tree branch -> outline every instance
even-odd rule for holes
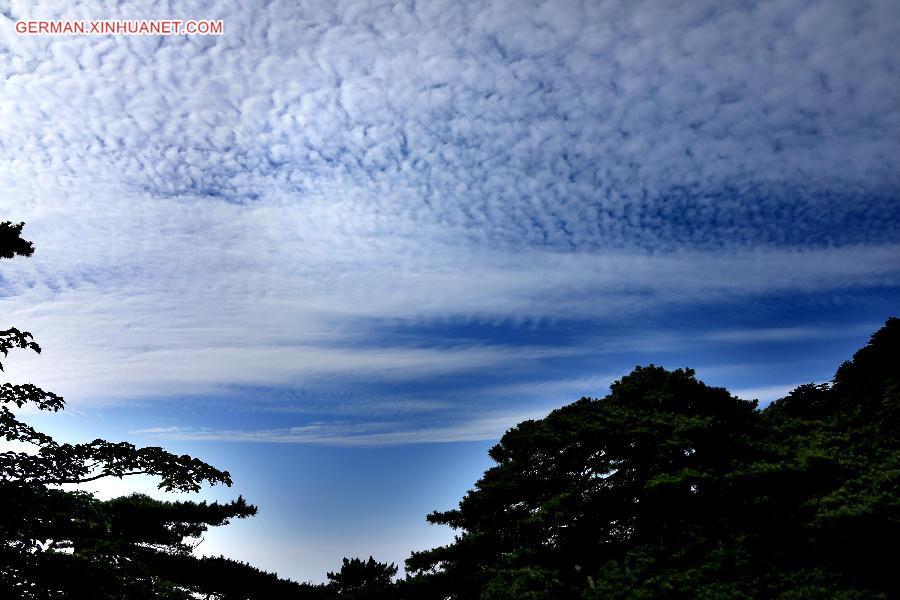
[[[79,479],[51,480],[44,482],[49,485],[72,484],[76,484],[85,483],[100,479],[104,477],[114,477],[121,478],[126,476],[146,474],[154,474],[150,471],[137,471],[133,472],[119,474],[109,473],[102,473],[95,476]]]

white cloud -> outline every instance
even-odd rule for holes
[[[508,429],[525,420],[544,418],[553,408],[523,411],[489,411],[469,419],[450,424],[411,427],[407,424],[384,422],[349,423],[335,422],[317,422],[295,427],[268,429],[219,430],[188,427],[160,427],[138,430],[131,433],[156,435],[163,439],[183,441],[219,441],[242,442],[293,443],[344,446],[378,446],[408,444],[482,441],[498,439]]]
[[[757,4],[698,2],[676,9],[659,2],[453,3],[335,3],[246,5],[184,3],[173,11],[225,18],[228,33],[220,38],[48,38],[15,36],[11,19],[41,16],[158,16],[146,5],[83,2],[71,7],[13,3],[7,14],[4,103],[0,103],[8,176],[22,183],[22,200],[46,202],[45,184],[125,183],[134,196],[215,193],[232,200],[326,199],[346,215],[360,209],[388,218],[394,232],[400,216],[415,228],[448,229],[468,239],[583,247],[674,241],[700,243],[691,222],[713,225],[722,239],[773,241],[792,232],[842,226],[858,242],[880,225],[871,219],[856,220],[852,198],[861,191],[895,194],[898,179],[890,157],[897,154],[900,122],[895,110],[900,91],[892,66],[898,17],[890,0],[853,8],[845,3],[767,2]],[[845,194],[833,201],[817,192]]]
[[[118,263],[114,269],[90,269],[92,257],[83,255],[84,265],[66,265],[65,252],[47,249],[28,259],[6,265],[15,294],[0,300],[8,320],[33,332],[46,350],[41,356],[12,355],[9,360],[15,380],[37,381],[80,402],[130,396],[208,393],[232,385],[285,385],[306,383],[337,374],[399,378],[512,366],[581,353],[586,349],[465,343],[436,345],[426,337],[389,337],[377,328],[385,320],[424,324],[436,319],[516,320],[622,317],[670,306],[727,301],[776,292],[810,292],[898,282],[898,246],[848,247],[825,250],[758,250],[717,254],[686,252],[661,256],[616,253],[496,252],[480,255],[468,248],[423,247],[418,255],[401,251],[390,237],[355,260],[323,253],[304,257],[303,242],[285,239],[285,247],[259,257],[252,252],[256,239],[229,235],[230,226],[222,222],[221,244],[231,243],[231,252],[218,252],[201,239],[197,251],[182,232],[161,241],[153,233],[119,241]],[[785,332],[710,333],[710,341],[768,339]],[[160,244],[146,260],[129,254],[128,245],[149,245]],[[335,233],[332,243],[354,242]]]
[[[386,320],[411,325],[450,320],[505,322],[639,315],[665,306],[898,284],[900,247],[891,227],[899,181],[892,157],[900,154],[900,82],[893,72],[898,14],[889,0],[851,9],[846,3],[768,2],[754,5],[695,2],[675,9],[657,2],[429,3],[183,3],[171,12],[225,20],[226,35],[217,38],[33,37],[15,35],[11,22],[24,18],[155,18],[157,9],[138,3],[29,3],[11,2],[0,28],[0,207],[5,218],[26,221],[37,255],[3,265],[2,309],[11,322],[35,332],[47,351],[41,360],[16,357],[16,374],[55,387],[79,403],[127,396],[203,392],[233,385],[296,384],[335,374],[400,377],[504,366],[558,356],[556,348],[508,348],[496,345],[435,346],[428,338],[386,338],[376,325]]]
[[[810,383],[809,381],[786,384],[781,384],[775,385],[736,389],[731,391],[732,394],[740,398],[750,400],[756,399],[760,401],[760,405],[763,407],[775,400],[785,397],[798,386]]]

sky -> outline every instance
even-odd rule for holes
[[[247,497],[261,513],[208,534],[198,551],[231,556],[296,579],[320,581],[348,555],[401,563],[411,551],[449,542],[454,532],[424,523],[427,512],[451,509],[489,464],[486,451],[509,426],[585,396],[602,397],[612,382],[640,364],[695,368],[699,379],[765,405],[799,384],[826,381],[888,316],[900,314],[900,5],[895,1],[531,1],[121,2],[0,0],[0,220],[22,221],[36,254],[0,264],[0,322],[33,332],[42,355],[15,354],[3,362],[10,382],[32,382],[66,397],[67,411],[28,417],[63,440],[126,440],[191,454],[233,473],[235,487],[206,489],[197,498]],[[223,36],[26,36],[15,33],[15,22],[30,19],[163,19],[222,19]],[[97,484],[98,494],[158,493],[149,479]]]

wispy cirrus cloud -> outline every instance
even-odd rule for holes
[[[378,326],[385,318],[414,323],[451,318],[483,321],[626,317],[670,307],[730,301],[773,293],[809,293],[862,286],[888,285],[900,280],[896,247],[859,247],[806,251],[776,249],[716,255],[685,253],[660,256],[535,252],[478,257],[469,253],[438,253],[410,260],[400,273],[376,249],[348,271],[335,266],[324,278],[306,273],[329,263],[329,258],[256,261],[249,265],[215,269],[215,256],[194,258],[210,268],[203,274],[176,276],[160,289],[160,278],[166,278],[164,263],[178,259],[163,250],[156,266],[164,273],[158,278],[139,273],[89,276],[59,272],[67,287],[48,285],[44,269],[51,257],[10,265],[9,272],[20,278],[12,295],[0,300],[11,322],[22,323],[38,335],[47,351],[40,357],[13,356],[16,378],[40,380],[81,401],[175,393],[207,393],[233,385],[305,385],[322,377],[349,374],[404,378],[540,362],[609,347],[617,349],[654,344],[661,351],[667,344],[660,336],[600,340],[594,347],[507,346],[502,343],[442,342],[423,336],[392,336]],[[707,342],[760,340],[813,335],[814,331],[711,332]]]
[[[208,441],[286,443],[358,447],[413,444],[484,441],[497,439],[508,429],[525,420],[543,418],[553,408],[549,408],[524,411],[489,411],[474,418],[451,423],[410,427],[408,423],[370,421],[362,423],[352,423],[336,421],[314,422],[293,427],[265,429],[217,429],[173,426],[159,427],[136,430],[131,433],[155,436],[163,439],[183,441]]]

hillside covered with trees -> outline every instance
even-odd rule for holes
[[[256,508],[240,498],[228,503],[165,502],[138,495],[102,501],[84,492],[62,491],[60,484],[139,474],[158,475],[162,489],[192,491],[204,484],[231,484],[230,474],[189,456],[98,439],[86,444],[61,443],[27,425],[15,409],[62,410],[64,399],[31,384],[0,386],[0,436],[14,448],[0,453],[0,598],[218,598],[222,599],[311,598],[543,599],[734,598],[826,598],[865,599],[898,597],[895,542],[900,526],[900,320],[893,317],[836,373],[831,383],[804,385],[765,408],[697,380],[692,370],[639,367],[613,384],[607,397],[580,399],[539,420],[525,421],[508,431],[489,452],[494,463],[453,510],[431,513],[427,521],[457,530],[453,544],[413,554],[406,562],[406,577],[395,582],[396,565],[347,558],[326,586],[296,583],[225,558],[199,558],[191,551],[204,530],[256,514]],[[0,223],[0,257],[30,256],[33,246],[21,238],[22,224]],[[0,351],[41,351],[28,332],[13,328],[0,332]]]

